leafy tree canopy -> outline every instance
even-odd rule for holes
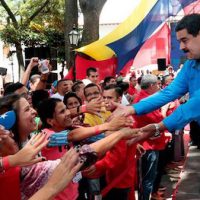
[[[64,0],[10,0],[6,2],[11,11],[14,15],[18,25],[17,30],[15,25],[8,14],[2,6],[0,8],[0,21],[3,25],[3,29],[1,32],[0,36],[3,41],[10,44],[16,44],[17,42],[21,42],[28,46],[36,46],[40,45],[53,46],[58,46],[64,43],[64,19],[63,21],[64,15]],[[41,9],[42,5],[45,5],[43,9]]]

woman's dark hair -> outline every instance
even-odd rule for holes
[[[19,148],[23,147],[22,146],[21,144],[20,137],[18,129],[18,123],[19,115],[18,117],[19,107],[19,102],[20,98],[22,98],[23,97],[17,94],[8,94],[8,95],[3,97],[3,98],[0,99],[0,112],[3,113],[4,113],[8,111],[13,110],[15,112],[16,116],[16,121],[14,125],[11,129],[11,131],[12,131],[14,135],[14,139],[17,144],[18,144]]]
[[[14,93],[15,91],[23,87],[24,85],[22,83],[18,82],[14,83],[12,83],[7,85],[4,89],[4,96],[6,96],[6,95]]]
[[[77,94],[73,92],[69,92],[65,94],[64,97],[63,102],[67,107],[67,102],[69,98],[73,97],[77,99],[79,101],[80,105],[82,105],[82,101],[81,98],[80,98],[76,95]]]
[[[38,114],[42,122],[43,126],[43,128],[51,128],[51,127],[47,122],[47,118],[52,119],[55,112],[56,105],[60,102],[63,102],[59,99],[55,98],[49,98],[44,100],[39,103],[37,109],[38,107]]]
[[[37,108],[39,103],[44,100],[49,98],[49,94],[48,91],[44,90],[35,90],[37,91],[33,91],[32,94],[32,102],[33,108],[37,110],[39,108]]]

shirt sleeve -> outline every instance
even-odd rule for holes
[[[194,96],[190,99],[189,99],[187,103],[180,105],[173,113],[163,120],[163,122],[166,127],[169,131],[178,130],[182,129],[182,128],[190,122],[194,120],[199,122],[200,120],[200,105],[199,107],[200,99],[200,90],[199,90],[195,92]]]
[[[142,100],[138,103],[132,105],[138,115],[145,114],[157,109],[166,104],[169,102],[173,101],[178,98],[179,98],[188,92],[188,73],[190,73],[190,70],[189,61],[187,61],[184,66],[180,72],[174,80],[169,86],[162,90]]]
[[[95,165],[97,173],[99,172],[97,171],[102,171],[111,170],[117,166],[118,166],[122,163],[125,163],[127,152],[127,148],[126,141],[122,140],[123,141],[119,141],[111,150],[107,152],[104,158],[95,163]]]

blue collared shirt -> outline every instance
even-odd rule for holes
[[[179,98],[186,94],[188,92],[191,99],[185,104],[178,107],[175,112],[168,117],[163,120],[164,125],[171,131],[176,129],[180,129],[184,127],[188,123],[193,120],[200,122],[200,106],[197,105],[200,104],[200,61],[192,60],[187,60],[184,65],[182,69],[174,80],[169,86],[145,99],[142,100],[138,103],[133,105],[135,110],[138,115],[148,113],[159,108],[167,103]]]

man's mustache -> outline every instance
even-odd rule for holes
[[[184,53],[188,53],[190,51],[188,50],[183,50]]]

